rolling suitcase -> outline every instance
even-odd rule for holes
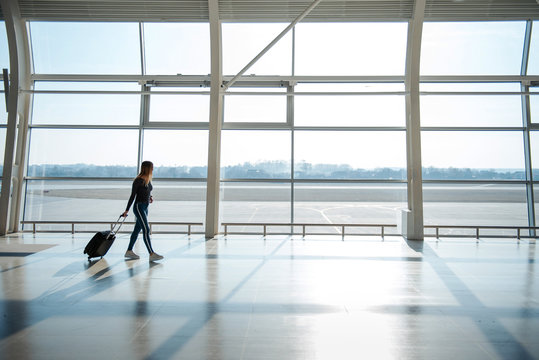
[[[110,231],[101,231],[96,233],[89,242],[86,246],[83,253],[88,255],[88,261],[95,257],[103,257],[108,251],[112,245],[116,237],[116,233],[118,232],[125,221],[126,217],[124,217],[123,221],[119,221],[122,216],[120,216]],[[118,227],[116,230],[116,225]]]

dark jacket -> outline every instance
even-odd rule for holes
[[[133,201],[143,203],[149,203],[152,189],[154,189],[150,181],[147,186],[144,183],[144,179],[137,177],[133,182],[131,195],[127,204],[126,211],[128,211],[132,205]]]

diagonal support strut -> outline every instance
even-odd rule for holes
[[[223,90],[227,90],[233,84],[254,64],[268,51],[283,37],[299,22],[313,10],[322,0],[316,0],[308,7],[291,23],[272,41],[256,56],[236,75],[228,82],[223,85]]]

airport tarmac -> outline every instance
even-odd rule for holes
[[[304,223],[322,223],[396,224],[401,210],[407,207],[405,184],[357,184],[337,183],[297,184],[293,195],[290,184],[268,183],[225,183],[221,190],[220,222],[271,223]],[[429,184],[424,186],[424,221],[426,225],[496,225],[527,226],[526,194],[524,185],[500,184],[463,184],[451,185]],[[99,221],[113,221],[125,208],[130,191],[130,182],[105,182],[98,184],[86,181],[39,181],[29,186],[24,215],[24,220]],[[205,222],[205,185],[201,183],[187,183],[155,182],[154,201],[150,208],[150,221]],[[314,230],[338,234],[340,229],[326,227]],[[174,231],[173,227],[156,227],[154,231]],[[243,228],[243,230],[260,232],[260,228]],[[366,231],[363,229],[353,229],[350,233]],[[95,226],[87,226],[87,230],[95,230]],[[290,231],[287,229],[275,229],[275,231]],[[294,195],[294,207],[290,200]],[[202,231],[201,227],[192,231]]]

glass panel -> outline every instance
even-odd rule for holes
[[[405,97],[398,95],[331,95],[297,95],[294,99],[294,122],[296,126],[405,126]],[[295,92],[389,92],[404,91],[404,84],[300,84],[295,87]]]
[[[499,184],[476,184],[423,184],[424,214],[424,225],[470,225],[527,226],[527,210],[525,185]],[[466,234],[475,236],[475,230],[445,229],[439,233],[455,235]],[[502,233],[509,235],[515,235],[517,230],[507,230]],[[433,234],[435,229],[425,229],[426,233]],[[501,233],[500,229],[495,233]]]
[[[34,69],[37,74],[141,74],[140,44],[139,27],[138,23],[86,22],[30,22]]]
[[[530,131],[530,149],[531,153],[532,171],[534,181],[538,181],[539,179],[539,132],[537,131]]]
[[[27,185],[24,220],[43,221],[114,221],[125,208],[131,189],[131,181],[101,181],[79,180],[74,181],[68,180],[28,180]],[[70,225],[63,225],[63,229],[71,229]],[[100,225],[100,230],[104,230],[108,226]],[[30,225],[25,225],[25,229],[31,229]]]
[[[6,96],[5,92],[1,91],[0,92],[0,125],[6,125],[7,123],[7,118],[8,114],[6,110]],[[4,86],[4,82],[0,80],[0,85],[3,90]]]
[[[146,70],[146,74],[160,74],[205,75],[210,73],[210,44],[209,23],[144,23],[144,39]]]
[[[404,75],[407,37],[407,23],[299,23],[296,27],[295,75]]]
[[[3,68],[9,69],[9,48],[8,43],[5,23],[4,21],[0,21],[0,69],[5,69]]]
[[[533,23],[532,30],[530,50],[528,61],[528,65],[527,74],[530,75],[539,75],[539,21],[534,21]]]
[[[399,210],[406,207],[406,184],[354,184],[332,183],[311,183],[307,184],[295,184],[294,223],[316,223],[325,224],[329,223],[358,224],[396,224],[396,220]],[[382,230],[378,227],[363,227],[359,228],[346,228],[346,234],[364,233],[379,234]],[[338,227],[310,227],[308,232],[317,232],[341,234],[342,229]],[[387,228],[386,233],[396,233],[396,228]]]
[[[144,136],[143,155],[144,159],[154,162],[154,178],[206,178],[207,174],[208,131],[204,130],[144,130]]]
[[[421,135],[422,139],[422,151],[423,173],[424,179],[478,180],[525,180],[524,167],[523,135],[521,131],[508,132],[504,131],[487,132],[473,131],[467,132],[461,131],[437,132],[423,131]]]
[[[119,130],[115,129],[103,130],[86,129],[82,130],[50,129],[31,129],[31,139],[30,143],[28,175],[33,176],[58,177],[132,177],[136,176],[138,140],[138,130]]]
[[[505,126],[522,127],[522,108],[520,95],[429,95],[421,95],[421,126],[490,127],[500,127]],[[507,84],[421,84],[421,91],[436,92],[520,92],[520,84],[514,83]]]
[[[2,177],[3,171],[3,164],[5,153],[6,132],[6,128],[0,127],[0,177]]]
[[[290,223],[291,219],[291,187],[290,183],[239,182],[225,182],[221,184],[221,201],[220,206],[221,222],[243,222],[254,223],[258,222],[273,223]],[[244,227],[232,229],[241,232],[251,231],[262,233],[262,227],[249,228]],[[290,231],[288,227],[275,230]]]
[[[135,94],[42,94],[38,93],[33,95],[33,107],[32,124],[38,124],[109,125],[137,125],[140,121],[140,101],[141,95]],[[35,82],[35,90],[74,91],[141,91],[140,86],[136,83],[106,83],[84,82]]]
[[[519,75],[520,73],[526,22],[509,22],[424,22],[421,56],[421,75]]]
[[[529,96],[530,102],[530,112],[531,122],[534,123],[539,123],[539,88],[530,89],[530,92],[536,92],[538,93]]]
[[[221,171],[221,177],[224,179],[235,179],[239,178],[246,179],[255,179],[290,178],[291,136],[290,131],[262,131],[240,130],[226,130],[222,132]]]
[[[420,85],[420,91],[433,92],[505,92],[521,92],[520,83],[516,82],[504,83],[429,83],[422,82]]]
[[[53,221],[114,221],[125,208],[131,191],[131,181],[49,180],[28,180],[27,185],[26,202],[24,219],[36,221],[44,220]],[[152,193],[154,200],[149,209],[149,221],[186,222],[203,222],[205,217],[206,182],[187,182],[153,181],[154,189]],[[154,226],[153,231],[176,231],[187,232],[185,226]],[[76,230],[97,231],[107,229],[106,225],[76,225]],[[50,229],[71,231],[71,225],[53,225],[49,226],[40,226],[41,230]],[[132,224],[126,224],[121,230],[129,233],[132,229]],[[32,225],[25,225],[24,230],[30,230]],[[127,222],[135,221],[133,217],[128,217]],[[200,228],[192,229],[200,232]]]
[[[198,222],[202,223],[205,221],[206,209],[206,182],[202,181],[180,181],[165,181],[155,180],[153,183],[154,189],[152,193],[154,201],[151,205],[149,217],[149,221]],[[163,226],[161,231],[173,230],[173,228]],[[158,226],[153,228],[157,231],[161,230]],[[196,231],[201,230],[198,226]],[[125,203],[128,201],[126,197]]]
[[[7,124],[8,113],[6,110],[6,101],[4,89],[4,82],[0,80],[0,125],[4,125]]]
[[[224,100],[224,122],[236,122],[277,123],[285,123],[287,118],[287,95],[227,95]],[[264,88],[234,88],[233,91],[252,92],[267,92],[286,93],[286,89]]]
[[[534,183],[534,199],[535,219],[536,225],[539,224],[539,183]],[[526,232],[527,236],[529,233]]]
[[[223,74],[233,76],[238,73],[273,40],[289,25],[287,24],[274,23],[270,24],[252,24],[224,23],[222,27],[223,69]],[[292,63],[292,31],[290,31],[281,39],[249,69],[244,74],[271,75],[291,75]]]
[[[303,179],[406,179],[406,158],[405,131],[367,131],[363,132],[327,131],[295,131],[295,178]]]
[[[209,94],[157,94],[151,96],[150,103],[150,107],[149,122],[209,122],[209,102],[210,98]],[[199,88],[171,87],[165,88],[153,88],[152,92],[172,91],[189,92],[208,92],[210,89]]]

